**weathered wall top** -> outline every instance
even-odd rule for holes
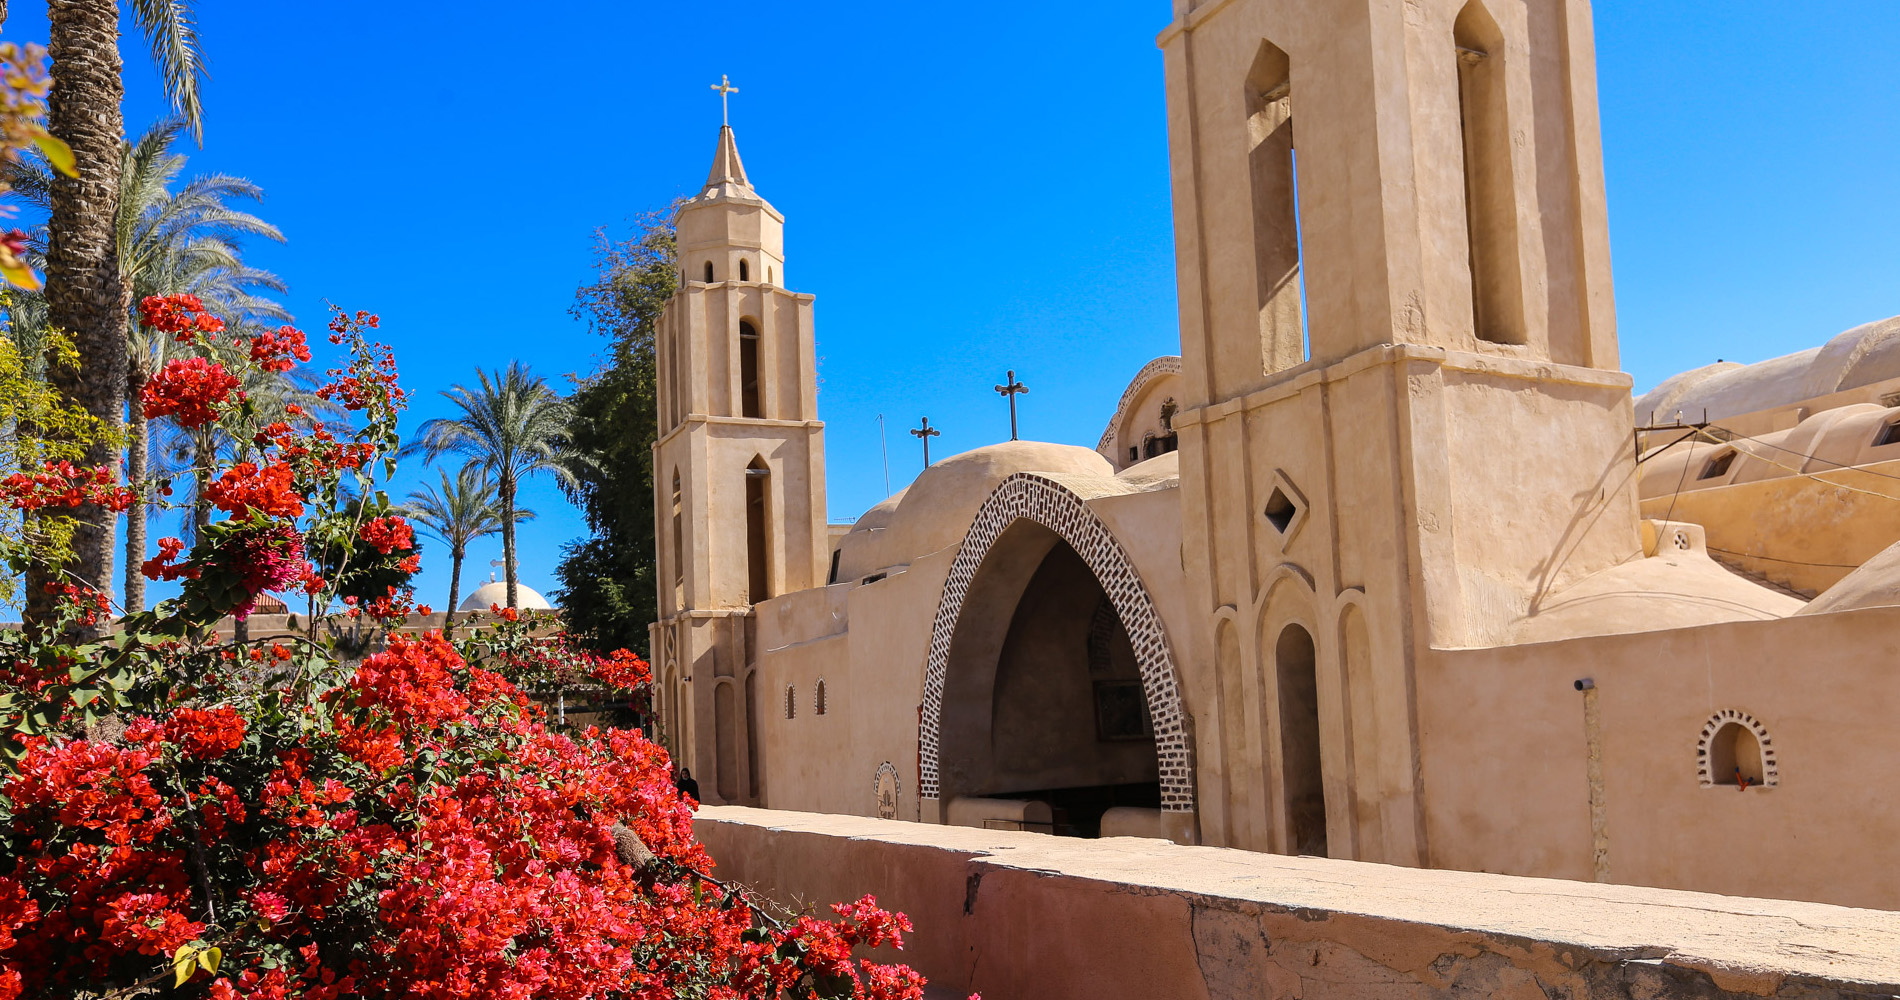
[[[905,954],[939,989],[978,990],[991,999],[1297,997],[1309,1000],[1379,997],[1567,998],[1866,997],[1900,994],[1900,921],[1891,913],[1830,905],[1272,855],[1130,838],[1092,840],[738,807],[707,807],[699,812],[695,830],[719,864],[719,871],[782,900],[852,899],[873,892],[885,906],[909,912],[917,926]]]

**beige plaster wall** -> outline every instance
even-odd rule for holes
[[[1327,1000],[1478,998],[1508,1000],[1778,996],[1821,1000],[1900,993],[1900,932],[1888,914],[1815,904],[1283,857],[1130,838],[1088,841],[1019,833],[728,807],[703,809],[694,825],[725,878],[737,879],[781,901],[808,904],[875,894],[882,905],[908,913],[915,925],[901,958],[929,976],[940,996],[979,991],[990,1000],[1221,1000],[1267,996]]]
[[[1571,878],[1593,878],[1592,739],[1578,678],[1594,680],[1600,787],[1593,806],[1607,833],[1607,877],[1616,882],[1900,909],[1900,868],[1894,865],[1893,831],[1900,828],[1900,801],[1881,792],[1900,747],[1890,707],[1900,702],[1900,680],[1891,668],[1900,653],[1900,607],[1493,648],[1436,651],[1422,661],[1418,677],[1421,766],[1431,866]],[[1771,788],[1701,787],[1696,748],[1702,728],[1717,710],[1747,711],[1765,725],[1779,760],[1779,784]]]

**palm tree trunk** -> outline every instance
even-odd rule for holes
[[[499,483],[499,491],[502,504],[502,527],[504,550],[504,572],[506,584],[507,608],[518,608],[518,590],[515,548],[515,483],[512,473],[504,470]]]
[[[48,104],[48,128],[72,148],[78,177],[55,175],[51,191],[50,236],[46,261],[47,324],[72,336],[80,359],[76,371],[56,366],[48,375],[62,395],[97,418],[114,439],[122,426],[127,355],[124,326],[128,303],[114,247],[114,223],[120,178],[123,134],[121,62],[117,45],[119,13],[117,0],[49,0],[49,51],[52,61],[52,84]],[[71,572],[81,584],[111,593],[116,515],[93,506],[77,509]],[[44,621],[53,608],[42,581],[29,580],[28,620]],[[88,464],[117,466],[117,440],[91,442],[85,457]]]
[[[126,478],[128,485],[141,492],[141,500],[127,510],[124,579],[124,608],[128,614],[145,610],[145,579],[141,569],[147,553],[148,507],[142,495],[149,473],[150,428],[138,398],[146,380],[142,365],[135,362],[128,371],[127,396],[129,422]]]
[[[452,550],[452,565],[451,582],[445,615],[443,631],[445,638],[452,637],[454,622],[453,616],[456,610],[459,593],[459,578],[465,556],[465,548],[457,547]]]

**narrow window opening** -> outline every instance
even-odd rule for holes
[[[749,268],[747,260],[741,259],[738,268],[740,281],[744,282],[749,280]]]
[[[1303,285],[1293,123],[1290,100],[1290,60],[1285,52],[1270,43],[1263,43],[1247,79],[1250,184],[1262,371],[1271,373],[1297,365],[1308,357]]]
[[[686,560],[682,484],[679,471],[675,469],[672,477],[671,500],[671,552],[674,574],[674,609],[684,607],[684,589]]]
[[[785,690],[785,697],[784,706],[785,718],[789,720],[795,718],[796,712],[796,699],[795,686],[788,685]]]
[[[831,556],[830,566],[827,583],[829,585],[838,583],[838,575],[841,559],[841,549],[834,549]]]
[[[815,715],[822,716],[827,714],[827,703],[826,682],[821,678],[816,684],[815,691]]]
[[[745,706],[747,782],[746,796],[753,801],[760,797],[760,789],[758,719],[760,709],[758,704],[756,679],[758,671],[754,670],[746,675],[744,684]]]
[[[1279,691],[1281,740],[1284,769],[1283,782],[1289,826],[1287,843],[1292,854],[1326,857],[1328,846],[1320,738],[1316,652],[1312,637],[1303,627],[1292,623],[1282,630],[1274,651]]]
[[[706,261],[704,269],[704,282],[711,283],[714,279],[714,267],[712,261]]]
[[[1737,453],[1733,450],[1725,450],[1709,460],[1698,477],[1699,481],[1721,477],[1727,474]]]
[[[767,514],[770,474],[762,459],[756,457],[746,471],[746,499],[748,578],[748,603],[756,604],[770,597],[768,583],[768,562],[769,540]]]
[[[770,285],[774,283],[774,268],[768,264],[767,269],[766,284]]]
[[[1882,427],[1875,441],[1873,446],[1882,446],[1900,443],[1900,421],[1894,421],[1886,424]]]
[[[1471,0],[1454,22],[1454,41],[1457,63],[1467,242],[1474,329],[1480,340],[1517,344],[1525,343],[1522,294],[1517,281],[1517,215],[1506,97],[1506,71],[1503,34],[1479,0]]]
[[[741,416],[748,418],[761,418],[763,414],[759,378],[759,335],[750,322],[742,321],[740,325],[740,370],[742,405]]]

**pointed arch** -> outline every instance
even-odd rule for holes
[[[920,797],[937,799],[944,698],[951,646],[966,595],[988,553],[1009,526],[1024,519],[1047,527],[1074,549],[1102,585],[1129,635],[1152,719],[1163,812],[1195,812],[1194,780],[1188,726],[1176,669],[1160,615],[1131,561],[1112,533],[1078,495],[1056,481],[1030,473],[1016,473],[1001,483],[977,512],[949,572],[933,622],[926,664],[924,701],[920,722]]]

